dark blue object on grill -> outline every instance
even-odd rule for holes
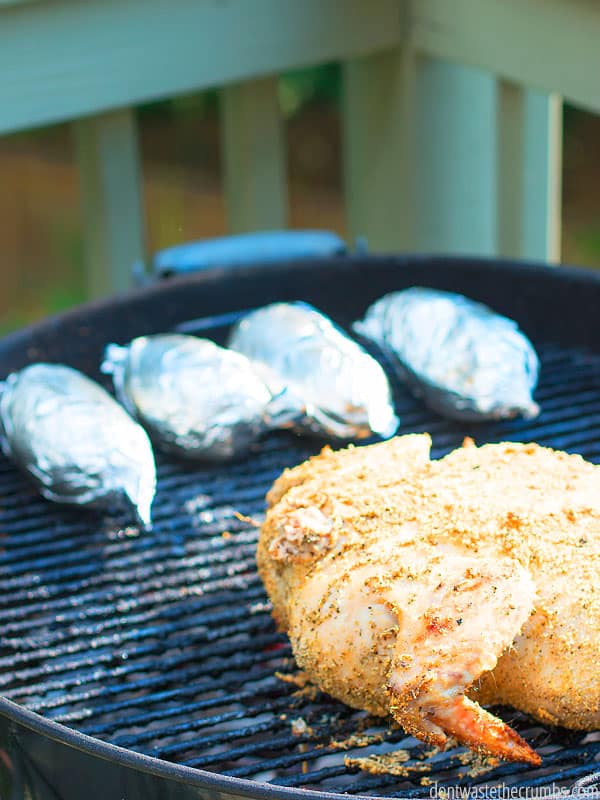
[[[508,708],[502,714],[544,757],[542,769],[506,763],[487,773],[469,776],[462,749],[427,757],[427,747],[323,695],[303,691],[275,674],[295,671],[287,638],[276,631],[253,561],[257,530],[238,516],[261,517],[265,492],[281,470],[315,452],[319,444],[274,432],[255,455],[228,465],[198,467],[159,456],[154,530],[138,536],[117,513],[110,521],[47,503],[7,461],[0,461],[0,696],[0,796],[46,798],[178,798],[219,797],[289,798],[324,798],[328,792],[397,797],[430,797],[430,781],[443,785],[536,787],[571,784],[598,767],[600,736],[545,727]],[[96,378],[105,343],[180,328],[222,341],[239,312],[273,301],[303,299],[319,307],[345,328],[379,295],[417,283],[465,293],[516,319],[536,345],[543,366],[536,398],[543,410],[539,418],[472,425],[443,420],[395,384],[396,409],[402,421],[400,433],[429,431],[434,439],[434,458],[459,445],[464,435],[474,435],[478,441],[529,440],[572,451],[600,463],[600,328],[595,324],[600,301],[600,280],[590,273],[480,260],[362,256],[236,268],[231,277],[216,268],[149,287],[120,299],[81,309],[9,337],[0,343],[0,377],[34,360],[64,361]],[[406,775],[371,775],[346,766],[344,759],[400,748],[410,751]],[[368,745],[347,739],[360,728]]]

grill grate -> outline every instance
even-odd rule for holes
[[[199,468],[159,458],[159,489],[154,508],[155,530],[142,534],[125,526],[120,516],[109,521],[44,502],[6,460],[0,462],[0,693],[25,707],[90,735],[162,759],[225,774],[286,785],[365,795],[428,797],[431,783],[531,786],[572,781],[593,769],[600,756],[600,735],[549,729],[508,708],[501,714],[545,756],[542,769],[503,764],[486,773],[474,774],[462,748],[431,755],[426,746],[317,692],[301,689],[274,674],[294,672],[289,643],[273,626],[266,597],[253,563],[257,531],[235,514],[261,517],[266,489],[285,466],[297,463],[316,451],[319,445],[281,433],[269,436],[251,459],[223,468]],[[434,438],[434,458],[459,445],[465,433],[479,441],[530,440],[579,453],[600,463],[600,356],[581,349],[566,349],[551,344],[538,348],[542,358],[542,379],[536,395],[544,411],[538,419],[477,426],[440,420],[395,386],[403,433],[429,431]],[[399,749],[407,750],[406,775],[370,774],[345,765],[345,756],[364,756]]]

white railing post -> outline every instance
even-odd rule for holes
[[[402,48],[345,62],[343,72],[343,141],[345,202],[348,232],[351,237],[366,236],[371,249],[393,251],[414,248],[413,195],[413,140],[415,61],[409,44]]]
[[[560,257],[561,209],[562,120],[562,104],[559,97],[537,93],[506,81],[499,81],[498,97],[498,248],[501,255],[557,262]]]
[[[262,229],[281,229],[287,226],[288,209],[286,175],[286,159],[283,123],[279,107],[277,78],[270,77],[225,87],[222,92],[222,135],[225,193],[229,230],[234,233]]]
[[[131,283],[131,270],[134,263],[144,256],[144,217],[140,181],[140,171],[135,118],[131,108],[76,121],[74,127],[82,197],[87,288],[88,297],[97,297],[128,288]]]
[[[424,251],[510,256],[555,261],[560,257],[561,155],[561,99],[528,91],[485,72],[418,55],[408,43],[399,50],[347,62],[344,69],[344,120],[346,203],[349,230],[352,235],[364,234],[374,250],[414,249]]]
[[[416,117],[416,142],[415,161],[418,178],[415,184],[416,241],[418,249],[450,253],[494,254],[496,241],[495,172],[496,145],[495,140],[495,82],[492,76],[480,71],[421,56],[418,62]]]
[[[473,70],[417,56],[408,41],[402,49],[348,62],[344,72],[344,116],[346,205],[351,235],[364,234],[374,250],[418,250],[494,254],[496,238],[495,173],[495,87],[493,78]]]

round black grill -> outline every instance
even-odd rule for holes
[[[5,460],[0,465],[0,694],[41,715],[96,738],[167,761],[262,782],[363,795],[429,796],[434,785],[540,786],[570,783],[593,770],[600,755],[600,735],[546,728],[510,708],[498,711],[544,756],[541,769],[505,763],[493,768],[473,762],[463,748],[437,753],[379,720],[348,708],[309,687],[284,679],[296,673],[287,638],[276,631],[254,562],[257,529],[245,518],[261,519],[265,492],[283,468],[297,463],[318,450],[318,443],[274,433],[245,461],[222,467],[190,467],[159,456],[159,490],[154,508],[155,530],[141,534],[124,526],[125,519],[107,520],[45,502]],[[531,441],[575,452],[600,463],[600,355],[582,348],[537,342],[543,365],[537,396],[543,410],[538,420],[467,426],[442,420],[396,386],[397,409],[402,421],[400,433],[429,431],[434,439],[433,458],[459,445],[467,433],[479,442],[504,440]],[[402,750],[393,760],[395,774],[374,774],[360,769],[361,758]]]

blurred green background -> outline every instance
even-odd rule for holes
[[[73,143],[68,125],[60,125],[0,139],[0,334],[83,300],[83,252],[81,211]],[[222,191],[217,92],[205,92],[138,108],[148,246],[151,251],[182,241],[225,234],[226,226]],[[286,126],[292,227],[321,227],[345,234],[341,192],[340,129],[339,119],[340,69],[334,64],[283,74],[280,83],[280,100]],[[563,208],[563,262],[592,266],[600,265],[600,118],[566,107],[564,114]]]

